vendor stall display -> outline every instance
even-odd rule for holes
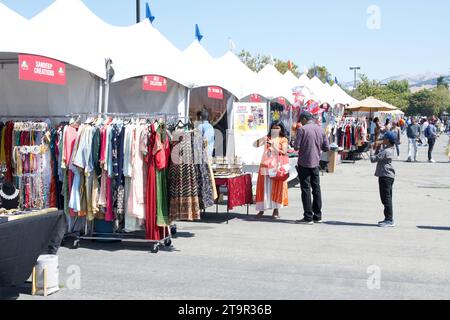
[[[220,193],[222,189],[226,193],[228,197],[227,204],[227,225],[229,222],[229,213],[236,207],[247,206],[247,216],[249,213],[249,205],[251,205],[255,202],[253,201],[252,182],[252,178],[251,174],[244,174],[242,175],[237,175],[225,177],[216,177],[215,180],[216,186]],[[218,201],[217,203],[216,213],[218,213]]]
[[[227,177],[239,175],[243,174],[243,163],[240,157],[235,157],[230,159],[226,157],[217,157],[213,159],[213,164],[212,166],[215,177]]]
[[[28,213],[9,213],[2,215],[10,218],[6,223],[0,223],[0,241],[4,244],[0,253],[0,287],[7,287],[21,285],[29,278],[39,256],[45,253],[56,254],[61,239],[64,233],[59,234],[61,229],[59,225],[64,226],[64,213],[61,211],[56,211],[52,210],[44,210]]]

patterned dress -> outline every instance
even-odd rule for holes
[[[179,220],[186,221],[200,220],[200,213],[199,190],[197,170],[194,160],[194,154],[192,137],[192,133],[178,130],[173,133],[173,139],[171,165],[169,171],[169,188],[170,210],[170,220],[175,221]]]

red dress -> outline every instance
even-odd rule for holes
[[[155,158],[153,155],[153,151],[156,141],[156,133],[154,125],[151,125],[148,140],[147,154],[145,160],[147,164],[147,172],[146,195],[146,236],[147,240],[154,240],[158,241],[161,240],[160,231],[157,225],[157,215],[156,192],[156,167]]]

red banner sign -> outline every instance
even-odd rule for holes
[[[167,92],[167,79],[163,77],[159,76],[152,75],[148,75],[143,77],[143,89],[144,91],[148,91]]]
[[[219,87],[208,87],[208,97],[212,99],[223,100],[224,96],[223,91],[224,90]]]
[[[262,102],[261,96],[258,94],[252,94],[250,98],[252,100],[250,101],[254,103],[258,103]]]
[[[64,63],[51,59],[43,57],[31,55],[19,55],[19,80],[40,82],[61,85],[66,85],[66,66]]]

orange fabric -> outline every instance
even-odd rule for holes
[[[281,204],[284,206],[288,206],[289,203],[288,198],[288,183],[286,182],[272,180],[272,201],[276,203]],[[259,172],[256,195],[256,203],[264,202],[265,186],[265,178],[268,174],[266,169],[261,165],[269,158],[268,153],[269,149],[266,145],[266,149],[264,153]],[[287,147],[289,142],[287,138],[278,138],[273,141],[279,144],[279,149],[283,151],[283,148]]]

